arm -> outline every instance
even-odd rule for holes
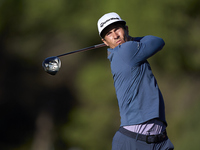
[[[144,61],[146,60],[157,52],[162,49],[165,44],[162,38],[157,37],[149,35],[144,37],[138,38],[134,38],[134,41],[129,41],[121,45],[121,47],[119,51],[119,53],[122,59],[126,62],[130,64],[135,65],[139,64]]]
[[[145,60],[152,56],[153,55],[157,52],[162,49],[165,44],[164,40],[163,39],[158,37],[152,36],[148,35],[150,36],[146,36],[140,40],[140,49],[138,53],[138,57],[141,57],[141,60]]]

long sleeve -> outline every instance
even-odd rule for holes
[[[162,49],[165,44],[164,40],[161,38],[149,35],[144,37],[138,41],[130,41],[125,43],[118,47],[118,52],[122,59],[129,64],[132,64],[133,66],[138,65],[142,62],[147,60],[148,58],[152,56],[157,52]]]

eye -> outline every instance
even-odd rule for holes
[[[112,33],[110,32],[109,32],[105,35],[108,36]]]
[[[116,27],[115,30],[116,31],[120,29],[120,27]]]

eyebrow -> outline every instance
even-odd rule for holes
[[[124,29],[123,25],[122,25],[118,23],[116,24],[111,25],[104,29],[104,31],[102,33],[102,37],[105,37],[108,33],[109,32],[113,29],[118,28],[123,28]]]

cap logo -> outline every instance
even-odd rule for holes
[[[117,17],[115,18],[110,18],[104,22],[103,21],[100,25],[100,27],[103,27],[105,23],[106,24],[108,21],[113,20],[119,20],[121,19]]]

